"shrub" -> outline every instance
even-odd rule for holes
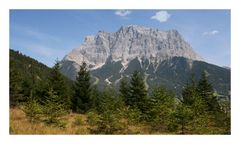
[[[79,116],[76,116],[74,123],[74,125],[79,126],[84,125],[84,121],[81,116],[77,115]]]
[[[25,113],[30,122],[34,122],[38,120],[39,120],[40,117],[42,113],[42,108],[40,104],[31,96],[27,99],[29,100],[24,104],[23,109],[23,110]]]

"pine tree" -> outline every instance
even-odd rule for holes
[[[83,63],[80,67],[80,69],[77,75],[75,84],[74,88],[75,92],[73,99],[73,111],[80,113],[86,113],[91,107],[91,99],[92,95],[91,91],[90,74],[88,70],[87,69],[87,65],[84,61]]]
[[[48,92],[48,95],[46,96],[46,100],[45,100],[43,109],[43,113],[46,119],[49,124],[54,123],[58,123],[61,117],[62,116],[66,113],[65,106],[61,101],[61,97],[58,95],[57,94],[51,87]]]
[[[22,93],[21,95],[22,87],[22,78],[21,76],[14,67],[14,64],[11,60],[10,63],[10,106],[16,106],[18,105],[22,98]]]
[[[116,93],[114,89],[109,87],[106,87],[102,93],[101,93],[99,98],[98,100],[99,102],[98,107],[98,111],[99,113],[103,113],[107,111],[111,113],[112,113],[117,109],[116,105],[117,107],[117,97]]]
[[[96,129],[92,131],[94,132],[92,133],[111,134],[122,133],[122,132],[126,127],[122,121],[121,108],[121,107],[119,104],[119,103],[115,90],[107,87],[101,95],[99,101],[98,111],[99,113],[99,119],[96,125],[97,125]]]
[[[195,100],[197,96],[198,98],[197,86],[194,75],[191,76],[191,81],[190,85],[188,82],[186,86],[182,91],[182,95],[183,101],[184,104],[189,106],[193,105],[193,104]]]
[[[130,94],[127,100],[127,104],[130,106],[138,108],[140,111],[144,112],[146,109],[147,95],[147,91],[146,86],[142,77],[138,71],[135,71],[133,74],[131,79]]]
[[[170,91],[163,87],[159,87],[155,88],[152,95],[150,99],[150,107],[148,115],[150,116],[150,118],[149,120],[153,128],[153,129],[157,130],[165,128],[166,126],[170,125],[171,114],[172,114],[175,108],[176,103],[175,101],[175,97],[174,93]]]
[[[199,95],[204,101],[207,105],[208,106],[208,110],[211,111],[218,111],[220,108],[218,101],[217,102],[217,98],[218,97],[214,96],[214,91],[212,85],[210,84],[209,83],[207,79],[206,72],[205,72],[201,74],[203,75],[202,76],[198,83],[197,90]]]
[[[129,105],[128,100],[130,95],[130,91],[129,87],[130,87],[126,77],[123,77],[120,82],[119,91],[120,92],[120,96],[124,102],[124,103]]]
[[[209,116],[207,112],[207,105],[198,92],[197,85],[194,76],[192,76],[191,79],[191,83],[189,84],[183,89],[182,94],[183,99],[182,104],[183,106],[188,108],[191,109],[192,115],[191,114],[191,119],[188,120],[189,128],[190,131],[195,132],[200,132],[204,130],[208,127],[209,120]]]
[[[42,113],[42,107],[36,99],[36,97],[35,99],[31,93],[30,95],[27,99],[27,103],[26,101],[23,108],[23,110],[25,113],[30,122],[37,122],[35,121],[39,120],[40,117]]]
[[[62,98],[58,100],[64,105],[64,106],[67,111],[70,107],[71,103],[71,99],[68,88],[65,81],[63,76],[60,72],[60,65],[59,61],[56,61],[56,63],[51,70],[49,80],[49,87],[51,87],[56,94],[57,95]]]
[[[190,107],[183,104],[184,103],[179,103],[177,106],[176,110],[173,114],[174,118],[172,119],[174,119],[172,123],[177,124],[177,127],[180,128],[180,133],[182,134],[186,134],[187,128],[189,124],[192,119],[193,116],[192,111]]]
[[[190,84],[186,84],[188,85],[183,89],[182,93],[183,101],[182,100],[183,104],[184,104],[188,106],[193,107],[191,108],[196,110],[194,110],[197,116],[198,115],[204,113],[207,109],[206,100],[205,102],[203,98],[202,97],[200,92],[199,94],[199,90],[194,76],[191,77],[191,82]]]

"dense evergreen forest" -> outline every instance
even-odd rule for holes
[[[28,133],[27,128],[24,129],[24,125],[20,128],[15,127],[18,120],[14,112],[18,109],[32,128],[38,124],[41,124],[50,129],[57,129],[55,132],[41,131],[35,127],[35,131],[29,132],[36,134],[62,133],[62,131],[66,131],[70,134],[230,134],[230,100],[218,101],[218,94],[214,92],[212,86],[208,81],[206,74],[203,71],[200,80],[196,81],[194,75],[189,75],[189,81],[183,89],[181,98],[177,97],[175,93],[162,86],[156,86],[150,93],[146,87],[143,76],[140,72],[136,71],[132,74],[130,78],[125,77],[121,79],[119,89],[114,88],[109,86],[99,92],[97,85],[91,84],[91,76],[86,63],[82,64],[74,82],[67,79],[60,72],[60,64],[57,60],[54,66],[50,68],[16,51],[10,50],[10,133],[14,134],[19,133]]]

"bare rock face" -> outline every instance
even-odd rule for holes
[[[87,36],[83,44],[79,48],[73,49],[70,53],[66,55],[62,61],[62,69],[64,69],[67,73],[66,68],[64,68],[66,62],[73,62],[75,67],[77,71],[84,60],[89,66],[91,70],[97,69],[104,65],[110,56],[113,62],[121,61],[121,64],[126,68],[129,62],[136,58],[140,61],[147,59],[149,62],[153,64],[155,68],[158,66],[161,61],[174,57],[184,57],[189,59],[194,60],[202,61],[202,59],[198,54],[194,52],[192,48],[183,38],[176,30],[162,31],[156,29],[140,26],[133,25],[129,25],[120,28],[117,32],[113,33],[109,33],[100,31],[94,36]]]
[[[84,41],[82,45],[78,48],[74,49],[68,54],[63,58],[61,70],[63,74],[73,79],[74,79],[76,73],[79,69],[79,64],[80,66],[84,60],[89,66],[89,70],[95,70],[102,67],[106,62],[110,57],[112,61],[116,62],[120,61],[123,67],[122,71],[128,67],[129,62],[137,58],[140,62],[141,65],[143,60],[144,61],[148,60],[151,65],[156,69],[161,62],[168,59],[175,57],[183,57],[192,60],[196,60],[200,61],[203,59],[196,53],[195,53],[191,47],[176,30],[161,31],[157,29],[134,25],[130,25],[121,27],[117,32],[111,33],[100,31],[94,36],[87,36]]]
[[[213,84],[213,88],[221,95],[228,95],[230,88],[230,70],[225,68],[224,68],[204,62],[198,54],[194,52],[192,48],[176,30],[160,31],[161,30],[141,26],[132,25],[121,27],[117,32],[111,33],[100,31],[94,36],[87,36],[79,48],[74,49],[68,54],[64,58],[61,62],[61,72],[70,79],[75,80],[80,66],[84,60],[89,66],[91,77],[93,84],[98,86],[98,88],[103,89],[109,85],[119,87],[119,81],[124,77],[130,78],[132,73],[137,70],[143,74],[146,85],[151,88],[157,85],[163,85],[175,92],[180,96],[183,88],[189,79],[189,75],[195,74],[196,78],[200,78],[203,71],[209,72],[208,79]]]

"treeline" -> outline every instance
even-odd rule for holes
[[[99,91],[96,86],[90,82],[91,77],[87,67],[86,62],[82,64],[73,85],[69,85],[61,74],[59,61],[55,65],[50,71],[50,74],[47,80],[43,81],[39,80],[37,76],[33,75],[29,75],[30,81],[27,87],[25,85],[17,71],[12,67],[10,67],[10,103],[11,107],[21,107],[31,123],[40,121],[63,128],[66,124],[62,117],[71,112],[87,115],[87,120],[91,134],[130,134],[135,133],[131,126],[146,126],[146,133],[156,133],[163,134],[167,133],[176,134],[230,134],[230,106],[229,101],[225,101],[221,102],[217,100],[217,95],[208,81],[205,72],[199,81],[195,81],[194,75],[191,80],[183,89],[182,94],[182,98],[177,98],[175,93],[161,86],[157,87],[150,93],[148,91],[144,82],[143,75],[137,71],[132,74],[130,78],[125,77],[121,79],[119,90],[111,87],[106,87],[103,91]],[[28,70],[31,71],[31,66]]]

